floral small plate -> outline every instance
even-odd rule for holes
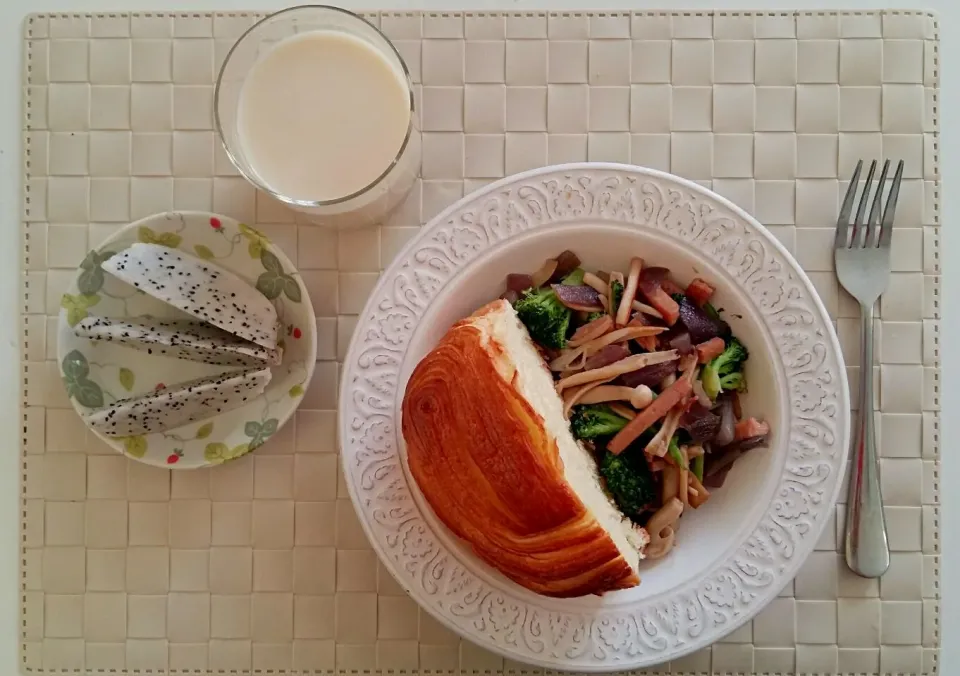
[[[127,437],[98,436],[121,453],[151,465],[182,469],[215,465],[242,456],[263,444],[297,409],[313,373],[316,357],[316,324],[312,305],[298,272],[284,253],[254,228],[227,217],[199,212],[170,212],[151,216],[127,226],[86,255],[69,290],[62,296],[58,327],[58,356],[63,382],[73,406],[81,415],[111,402],[178,383],[233,369],[149,354],[109,343],[96,343],[76,336],[72,327],[89,315],[119,317],[187,318],[182,312],[104,273],[99,264],[138,241],[163,245],[211,261],[247,280],[275,304],[282,327],[283,363],[272,368],[272,381],[263,393],[242,407],[213,417],[159,433]]]

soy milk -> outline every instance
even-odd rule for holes
[[[410,124],[410,101],[406,77],[363,39],[342,32],[321,30],[300,34],[279,42],[255,62],[241,87],[237,112],[238,141],[250,166],[264,184],[277,193],[299,200],[322,201],[346,197],[370,185],[393,163],[402,146]]]

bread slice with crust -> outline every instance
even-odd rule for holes
[[[559,597],[583,596],[639,585],[637,566],[650,536],[624,516],[603,490],[594,458],[571,434],[553,378],[510,304],[501,300],[489,304],[451,328],[436,347],[416,367],[406,387],[402,407],[402,428],[411,473],[439,520],[471,546],[478,556],[515,582],[537,593]]]

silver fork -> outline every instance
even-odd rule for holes
[[[855,432],[846,521],[845,554],[847,565],[858,575],[869,578],[880,577],[889,566],[890,556],[880,487],[873,412],[873,331],[874,305],[887,286],[890,274],[890,246],[895,212],[904,164],[899,162],[881,213],[882,199],[890,162],[885,160],[874,194],[868,219],[864,221],[870,197],[877,161],[871,163],[853,223],[850,218],[856,196],[863,160],[857,164],[844,198],[837,223],[835,241],[835,261],[837,276],[841,284],[860,304],[861,320],[860,404]]]

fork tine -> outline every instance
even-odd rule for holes
[[[875,231],[879,230],[880,226],[880,218],[883,192],[885,183],[890,165],[890,160],[885,160],[878,182],[865,230],[864,247],[873,247]]]
[[[872,160],[865,182],[865,184],[857,210],[855,219],[853,223],[853,233],[851,239],[851,247],[856,248],[861,247],[861,231],[866,229],[864,221],[864,217],[866,214],[866,208],[869,201],[873,177],[877,166],[877,160]]]
[[[893,179],[882,218],[880,236],[878,246],[884,248],[889,248],[891,242],[894,218],[897,204],[898,197],[904,166],[904,161],[900,159]]]
[[[835,248],[847,248],[848,236],[849,222],[863,161],[858,160],[843,201],[837,223],[835,241]]]

